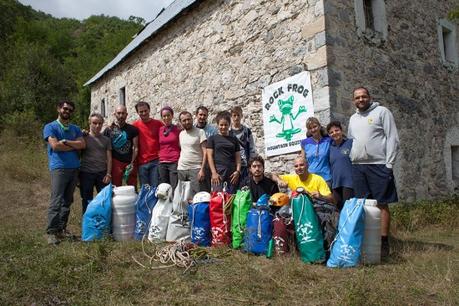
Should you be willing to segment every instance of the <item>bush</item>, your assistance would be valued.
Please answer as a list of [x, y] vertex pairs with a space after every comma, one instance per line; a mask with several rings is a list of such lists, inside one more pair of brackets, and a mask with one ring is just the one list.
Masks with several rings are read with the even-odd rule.
[[459, 197], [455, 196], [447, 199], [431, 201], [427, 200], [411, 203], [398, 203], [391, 207], [392, 225], [396, 230], [409, 231], [414, 231], [422, 229], [428, 226], [436, 226], [448, 229], [453, 229], [459, 227], [459, 220], [458, 216], [459, 206]]

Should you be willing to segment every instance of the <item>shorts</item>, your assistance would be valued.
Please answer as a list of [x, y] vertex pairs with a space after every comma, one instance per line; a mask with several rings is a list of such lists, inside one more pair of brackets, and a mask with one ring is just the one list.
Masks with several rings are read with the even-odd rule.
[[353, 188], [355, 197], [360, 198], [376, 199], [378, 201], [378, 205], [386, 205], [398, 201], [398, 197], [395, 184], [395, 180], [392, 169], [387, 168], [384, 164], [352, 164], [352, 170]]

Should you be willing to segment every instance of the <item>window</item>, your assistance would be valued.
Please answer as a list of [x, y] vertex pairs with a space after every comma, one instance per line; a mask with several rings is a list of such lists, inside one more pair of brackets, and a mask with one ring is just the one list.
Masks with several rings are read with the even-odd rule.
[[365, 27], [370, 29], [375, 30], [374, 27], [374, 21], [372, 5], [372, 0], [364, 0], [363, 3], [364, 12], [365, 20]]
[[451, 154], [452, 160], [451, 158], [452, 174], [452, 179], [458, 183], [459, 183], [459, 146], [451, 146]]
[[458, 57], [458, 53], [456, 41], [456, 26], [448, 20], [444, 19], [440, 19], [438, 23], [438, 29], [439, 45], [441, 60], [444, 66], [449, 67], [458, 67], [459, 63]]
[[354, 4], [356, 17], [356, 22], [358, 35], [366, 38], [372, 40], [373, 43], [380, 43], [385, 41], [388, 34], [388, 30], [384, 0], [354, 0]]
[[101, 101], [101, 108], [100, 106], [101, 111], [101, 115], [104, 117], [106, 117], [106, 108], [105, 101], [104, 97]]
[[119, 103], [120, 105], [124, 105], [125, 107], [126, 103], [126, 92], [125, 87], [123, 87], [119, 89]]

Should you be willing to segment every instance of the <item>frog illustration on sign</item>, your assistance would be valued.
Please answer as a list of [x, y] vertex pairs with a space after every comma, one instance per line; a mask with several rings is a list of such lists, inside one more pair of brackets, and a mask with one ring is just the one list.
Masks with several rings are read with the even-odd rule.
[[279, 109], [282, 115], [279, 121], [274, 114], [270, 116], [269, 122], [276, 122], [282, 125], [282, 132], [277, 134], [276, 137], [283, 138], [287, 141], [291, 140], [294, 134], [301, 132], [301, 128], [295, 128], [294, 122], [301, 113], [307, 112], [306, 106], [300, 106], [295, 116], [292, 112], [294, 97], [290, 96], [287, 100], [283, 100], [279, 99], [278, 104]]

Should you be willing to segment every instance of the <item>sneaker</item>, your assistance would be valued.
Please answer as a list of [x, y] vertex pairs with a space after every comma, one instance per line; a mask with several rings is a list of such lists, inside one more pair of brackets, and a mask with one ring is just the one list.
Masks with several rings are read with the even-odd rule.
[[58, 233], [58, 237], [59, 239], [72, 240], [77, 240], [78, 238], [78, 237], [74, 235], [70, 232], [67, 230], [65, 229]]
[[390, 253], [390, 248], [388, 240], [384, 241], [384, 239], [381, 243], [381, 258], [385, 258], [389, 257]]
[[48, 234], [47, 239], [48, 246], [49, 245], [57, 245], [61, 242], [60, 241], [55, 234]]

